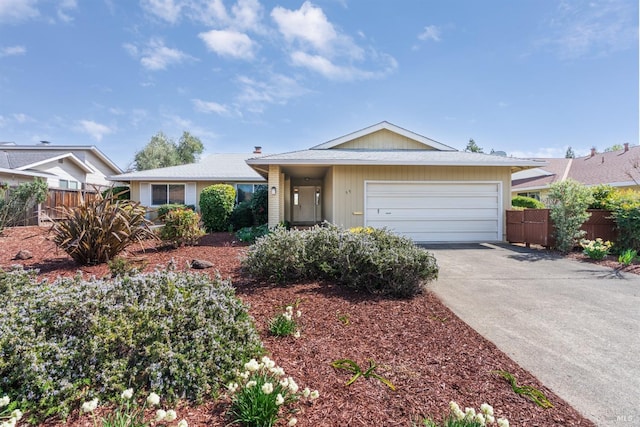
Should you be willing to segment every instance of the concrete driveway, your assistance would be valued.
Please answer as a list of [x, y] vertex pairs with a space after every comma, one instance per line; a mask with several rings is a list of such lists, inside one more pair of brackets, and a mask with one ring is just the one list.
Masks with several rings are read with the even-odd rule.
[[440, 267], [439, 279], [430, 287], [453, 312], [486, 338], [492, 342], [575, 408], [600, 426], [623, 426], [640, 425], [640, 276], [616, 272], [611, 269], [561, 258], [548, 253], [505, 244], [479, 244], [475, 245], [430, 245], [425, 247], [435, 255]]

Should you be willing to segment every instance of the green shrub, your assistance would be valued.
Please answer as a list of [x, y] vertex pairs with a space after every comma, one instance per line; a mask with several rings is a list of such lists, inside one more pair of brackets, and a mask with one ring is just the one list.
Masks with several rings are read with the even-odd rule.
[[236, 297], [231, 282], [200, 274], [178, 273], [169, 269], [144, 275], [120, 277], [110, 280], [84, 280], [80, 277], [60, 279], [51, 284], [37, 281], [34, 273], [21, 270], [6, 272], [0, 270], [0, 305], [3, 309], [0, 324], [0, 388], [38, 420], [55, 414], [63, 417], [83, 402], [95, 398], [104, 401], [131, 386], [141, 393], [157, 392], [170, 402], [185, 398], [195, 402], [217, 395], [220, 385], [228, 383], [247, 360], [263, 351], [259, 336], [245, 305]]
[[103, 198], [107, 198], [112, 197], [118, 200], [130, 200], [130, 188], [127, 186], [113, 186], [103, 191], [101, 194]]
[[602, 184], [590, 188], [592, 197], [592, 201], [587, 209], [603, 209], [607, 210], [610, 209], [610, 200], [612, 196], [616, 193], [616, 189], [610, 185]]
[[531, 197], [519, 196], [513, 196], [511, 203], [512, 207], [516, 207], [536, 209], [542, 209], [546, 206], [543, 203], [536, 199]]
[[592, 200], [591, 191], [586, 186], [572, 179], [567, 180], [551, 184], [546, 205], [550, 207], [550, 216], [554, 224], [556, 243], [557, 249], [565, 253], [572, 250], [586, 233], [585, 231], [580, 229], [583, 223], [592, 215], [586, 211]]
[[233, 186], [225, 184], [217, 184], [206, 187], [201, 193], [199, 205], [206, 231], [210, 232], [227, 231], [229, 227], [229, 218], [234, 206], [236, 192]]
[[640, 252], [640, 193], [632, 190], [620, 190], [611, 194], [609, 198], [609, 204], [618, 232], [618, 239], [615, 245], [619, 248], [634, 249]]
[[199, 214], [189, 209], [177, 209], [171, 210], [164, 216], [164, 225], [160, 230], [160, 238], [164, 241], [169, 243], [175, 247], [186, 245], [193, 245], [197, 243], [198, 239], [206, 233], [200, 227], [200, 218]]
[[636, 250], [631, 249], [627, 249], [623, 251], [622, 251], [619, 256], [617, 261], [625, 266], [629, 266], [632, 263], [637, 259], [638, 253]]
[[234, 231], [237, 231], [244, 228], [251, 227], [255, 225], [253, 213], [251, 206], [251, 201], [244, 201], [235, 206], [230, 216], [229, 221]]
[[20, 184], [15, 188], [10, 189], [6, 186], [0, 188], [0, 233], [5, 227], [17, 225], [28, 219], [29, 210], [38, 204], [45, 201], [48, 193], [48, 186], [45, 180], [35, 177], [34, 181]]
[[257, 279], [285, 283], [297, 280], [332, 280], [340, 285], [374, 294], [398, 297], [410, 297], [420, 292], [428, 281], [437, 278], [438, 270], [435, 258], [427, 251], [415, 245], [410, 239], [395, 235], [388, 231], [370, 228], [351, 231], [329, 224], [303, 231], [295, 230], [288, 231], [279, 227], [267, 236], [259, 239], [250, 248], [242, 263], [245, 270]]
[[103, 198], [99, 196], [93, 200], [74, 208], [60, 207], [59, 210], [63, 216], [63, 220], [56, 222], [52, 228], [54, 243], [68, 254], [78, 263], [84, 265], [91, 265], [103, 263], [112, 259], [133, 243], [156, 237], [150, 227], [152, 223], [145, 218], [146, 209], [138, 203], [126, 200], [118, 200], [111, 198]]
[[126, 276], [138, 274], [142, 272], [146, 266], [146, 261], [135, 261], [120, 257], [116, 257], [112, 260], [108, 261], [108, 267], [112, 278], [119, 276]]
[[195, 208], [192, 205], [188, 206], [183, 204], [175, 203], [170, 204], [164, 204], [158, 207], [157, 211], [158, 219], [164, 221], [164, 217], [170, 212], [180, 209], [184, 210], [189, 209], [195, 212]]
[[270, 232], [268, 224], [264, 224], [259, 226], [248, 227], [242, 228], [236, 232], [236, 236], [240, 241], [253, 243], [260, 237], [264, 236]]
[[583, 253], [592, 259], [597, 260], [601, 260], [605, 258], [609, 253], [613, 244], [608, 241], [604, 241], [600, 238], [596, 238], [595, 240], [588, 240], [584, 239], [580, 241], [580, 245], [583, 249]]
[[255, 224], [260, 225], [268, 223], [268, 189], [266, 185], [262, 185], [257, 187], [250, 201], [250, 206], [252, 211]]

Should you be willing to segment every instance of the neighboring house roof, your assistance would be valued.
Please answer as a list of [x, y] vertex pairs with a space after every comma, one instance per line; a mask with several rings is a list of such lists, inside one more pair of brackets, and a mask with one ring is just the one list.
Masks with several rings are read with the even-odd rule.
[[195, 163], [141, 171], [136, 171], [113, 176], [109, 177], [110, 180], [119, 181], [155, 181], [164, 180], [173, 181], [177, 180], [200, 181], [232, 181], [265, 182], [264, 178], [246, 164], [246, 160], [257, 154], [237, 153], [223, 153], [210, 155]]
[[514, 173], [512, 177], [512, 190], [520, 192], [546, 189], [551, 184], [570, 178], [589, 186], [607, 184], [616, 187], [623, 187], [636, 185], [640, 184], [640, 146], [627, 146], [621, 150], [602, 153], [593, 153], [587, 156], [573, 159], [557, 158], [536, 159], [546, 161], [548, 165], [540, 169], [536, 169], [539, 173], [527, 171]]
[[0, 167], [8, 169], [12, 169], [25, 170], [58, 159], [72, 156], [75, 163], [82, 164], [82, 168], [88, 172], [95, 172], [86, 165], [88, 151], [92, 153], [116, 173], [122, 172], [122, 170], [95, 146], [53, 145], [46, 144], [38, 145], [26, 145], [0, 144]]
[[24, 171], [0, 167], [0, 175], [11, 175], [33, 177], [47, 178], [51, 178], [53, 175], [45, 172], [33, 171]]

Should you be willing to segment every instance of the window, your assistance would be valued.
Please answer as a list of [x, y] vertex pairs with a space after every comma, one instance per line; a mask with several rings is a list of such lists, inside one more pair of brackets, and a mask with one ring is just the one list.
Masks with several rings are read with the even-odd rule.
[[516, 194], [519, 196], [529, 197], [537, 200], [540, 201], [540, 192], [524, 192]]
[[151, 193], [152, 205], [154, 206], [166, 204], [185, 204], [185, 184], [151, 184]]
[[79, 183], [76, 181], [69, 180], [59, 179], [59, 188], [66, 189], [79, 189]]
[[242, 203], [240, 202], [248, 201], [252, 198], [254, 193], [261, 187], [267, 187], [262, 184], [236, 184], [237, 198], [237, 203]]

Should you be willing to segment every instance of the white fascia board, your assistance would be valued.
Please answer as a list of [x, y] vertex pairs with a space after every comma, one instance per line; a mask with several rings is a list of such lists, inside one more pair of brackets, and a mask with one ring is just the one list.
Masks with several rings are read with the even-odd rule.
[[24, 170], [33, 168], [62, 159], [69, 158], [87, 173], [94, 173], [95, 171], [71, 153], [66, 153], [60, 155], [48, 158], [40, 161], [25, 165], [15, 169], [18, 170]]
[[42, 172], [26, 171], [15, 169], [0, 168], [0, 174], [14, 175], [25, 176], [40, 177], [45, 178], [49, 178], [53, 177], [53, 175]]
[[329, 149], [350, 141], [373, 133], [385, 129], [434, 148], [440, 151], [459, 151], [454, 148], [438, 142], [387, 122], [384, 121], [360, 130], [315, 146], [310, 148], [311, 150], [322, 149]]
[[361, 160], [349, 159], [351, 160], [337, 159], [333, 160], [323, 159], [306, 159], [302, 160], [290, 159], [268, 159], [258, 159], [254, 160], [248, 160], [247, 163], [251, 165], [264, 165], [268, 164], [281, 165], [309, 165], [322, 166], [345, 165], [388, 166], [386, 165], [399, 166], [474, 166], [497, 167], [539, 167], [540, 163], [533, 163], [526, 161], [519, 163], [489, 162], [457, 162], [419, 161], [389, 161]]

